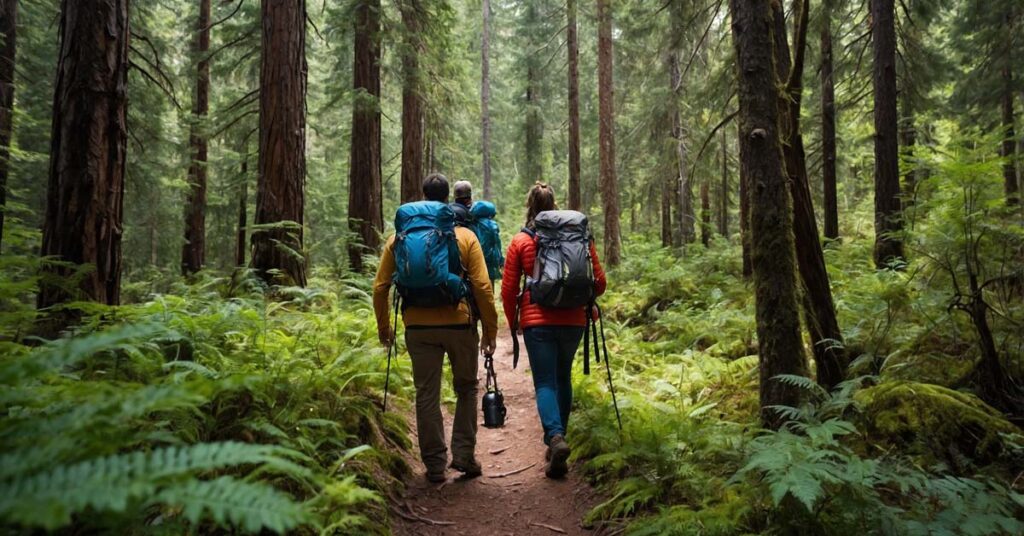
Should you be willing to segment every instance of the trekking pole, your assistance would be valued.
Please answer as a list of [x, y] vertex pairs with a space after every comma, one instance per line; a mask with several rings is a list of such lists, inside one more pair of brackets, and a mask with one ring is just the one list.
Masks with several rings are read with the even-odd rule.
[[389, 344], [388, 349], [386, 375], [383, 404], [383, 412], [387, 413], [387, 404], [389, 388], [391, 363], [392, 355], [392, 350], [394, 350], [395, 356], [397, 359], [397, 314], [399, 299], [397, 292], [394, 298], [395, 322], [392, 329], [392, 340]]
[[597, 309], [600, 325], [600, 330], [602, 349], [604, 356], [604, 360], [606, 367], [608, 383], [613, 400], [613, 403], [621, 438], [622, 426], [621, 416], [613, 383], [605, 337], [603, 323], [603, 313], [600, 307], [595, 303]]

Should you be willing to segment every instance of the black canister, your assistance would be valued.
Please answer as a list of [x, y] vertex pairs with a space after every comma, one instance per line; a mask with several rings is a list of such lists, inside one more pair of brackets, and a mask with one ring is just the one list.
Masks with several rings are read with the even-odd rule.
[[503, 394], [500, 391], [492, 390], [485, 393], [482, 400], [482, 406], [484, 421], [484, 426], [490, 428], [498, 428], [504, 425], [507, 411], [505, 407]]

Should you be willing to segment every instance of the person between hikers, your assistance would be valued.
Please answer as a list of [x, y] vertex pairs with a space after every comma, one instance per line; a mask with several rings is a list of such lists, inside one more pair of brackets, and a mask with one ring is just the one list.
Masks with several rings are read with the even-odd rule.
[[[535, 262], [537, 254], [536, 221], [541, 213], [557, 210], [554, 191], [550, 186], [538, 181], [530, 190], [526, 202], [527, 214], [524, 230], [514, 236], [507, 250], [501, 293], [506, 317], [511, 328], [521, 330], [524, 339], [534, 383], [538, 413], [544, 432], [543, 442], [548, 445], [546, 456], [548, 463], [546, 473], [549, 478], [561, 478], [568, 472], [567, 459], [571, 451], [565, 439], [572, 402], [572, 363], [588, 323], [588, 305], [570, 308], [546, 307], [535, 303], [529, 288], [519, 290], [524, 275], [535, 277]], [[586, 276], [593, 286], [590, 301], [605, 292], [607, 282], [592, 239], [587, 231], [583, 249], [588, 248], [592, 271]], [[548, 212], [554, 217], [578, 217], [582, 222], [582, 228], [586, 230], [586, 219], [582, 214], [566, 211]]]
[[455, 214], [456, 225], [468, 228], [476, 235], [481, 247], [492, 283], [501, 278], [504, 264], [504, 257], [500, 234], [500, 227], [496, 219], [496, 206], [491, 202], [484, 200], [474, 202], [472, 198], [472, 186], [470, 182], [461, 179], [454, 184], [455, 202], [449, 204]]
[[[406, 234], [400, 224], [401, 219], [426, 214], [419, 222], [433, 222], [447, 215], [449, 232], [453, 232], [463, 273], [455, 277], [468, 287], [466, 299], [429, 307], [411, 305], [418, 300], [406, 289], [403, 295], [402, 317], [405, 328], [405, 341], [412, 363], [419, 448], [429, 482], [444, 482], [448, 459], [440, 402], [443, 361], [446, 353], [451, 364], [454, 390], [457, 397], [451, 441], [452, 458], [450, 467], [469, 477], [479, 476], [482, 468], [475, 458], [478, 394], [478, 351], [490, 356], [494, 352], [497, 329], [497, 314], [486, 264], [477, 239], [473, 232], [453, 225], [453, 217], [448, 207], [449, 185], [445, 176], [434, 173], [423, 180], [422, 189], [426, 202], [409, 203], [400, 207], [396, 219], [398, 234], [389, 237], [384, 247], [374, 284], [373, 301], [380, 342], [387, 347], [394, 342], [395, 332], [390, 322], [389, 297], [393, 281], [401, 285], [401, 278], [409, 275], [396, 272], [396, 257], [404, 254], [396, 244], [396, 238], [403, 241], [402, 247], [408, 248], [415, 238], [412, 227]], [[482, 339], [478, 339], [476, 315], [482, 323]], [[468, 300], [476, 300], [473, 308]]]
[[455, 202], [467, 208], [467, 209], [471, 208], [473, 204], [472, 195], [472, 186], [469, 181], [461, 180], [453, 184], [454, 198]]

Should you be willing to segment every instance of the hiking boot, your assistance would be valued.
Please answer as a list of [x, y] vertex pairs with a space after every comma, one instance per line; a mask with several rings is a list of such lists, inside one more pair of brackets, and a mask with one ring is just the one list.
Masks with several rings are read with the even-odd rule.
[[428, 482], [435, 483], [441, 483], [446, 481], [447, 477], [444, 469], [434, 470], [428, 469], [426, 473], [426, 478]]
[[567, 460], [571, 452], [569, 447], [562, 435], [556, 435], [551, 439], [549, 448], [550, 458], [545, 474], [548, 478], [557, 479], [564, 477], [568, 471]]
[[482, 467], [475, 459], [471, 458], [468, 460], [453, 460], [450, 467], [462, 473], [463, 473], [463, 478], [474, 478], [482, 475]]
[[552, 455], [551, 447], [549, 445], [546, 449], [545, 454], [545, 462], [550, 462]]

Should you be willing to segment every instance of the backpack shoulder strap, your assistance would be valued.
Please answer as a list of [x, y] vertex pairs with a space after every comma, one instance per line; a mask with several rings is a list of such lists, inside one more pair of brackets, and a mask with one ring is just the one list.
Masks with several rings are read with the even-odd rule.
[[529, 238], [535, 239], [536, 237], [536, 231], [532, 230], [527, 227], [522, 227], [520, 231], [526, 234], [531, 237]]

